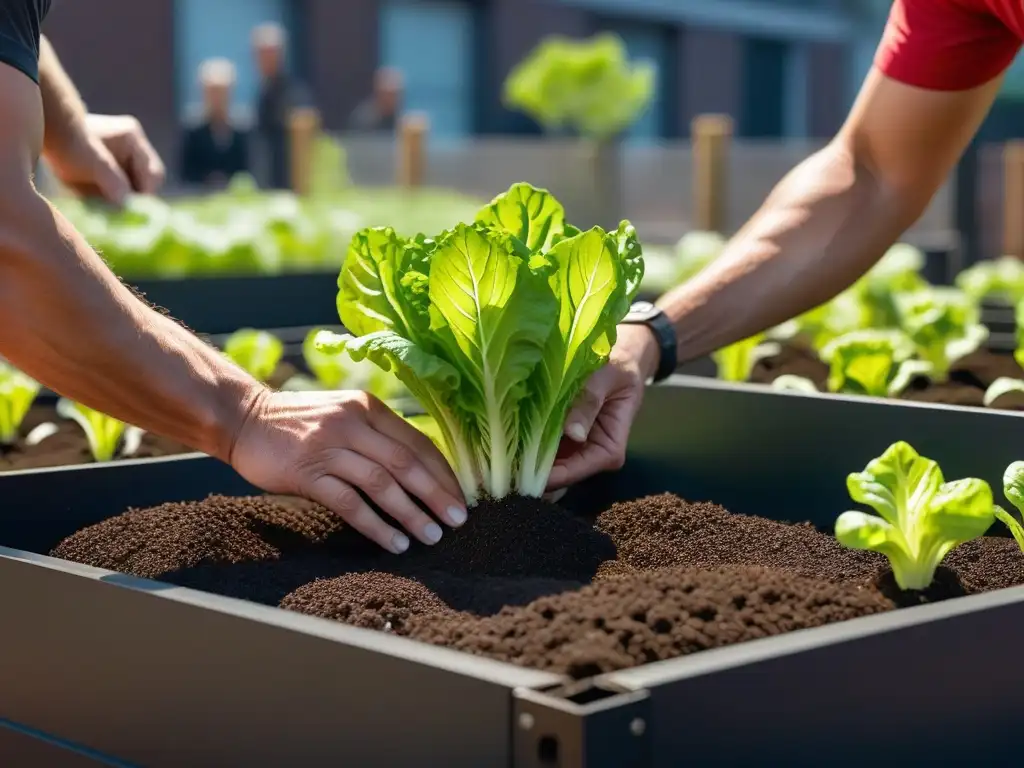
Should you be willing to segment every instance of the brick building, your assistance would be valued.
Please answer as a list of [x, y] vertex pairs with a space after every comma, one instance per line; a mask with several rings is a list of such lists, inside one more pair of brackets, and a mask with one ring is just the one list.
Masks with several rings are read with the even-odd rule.
[[856, 26], [841, 13], [839, 0], [143, 0], [58, 0], [45, 26], [92, 109], [137, 112], [161, 148], [171, 148], [183, 114], [196, 99], [195, 68], [202, 59], [219, 54], [234, 59], [239, 68], [239, 101], [251, 105], [257, 82], [249, 50], [249, 29], [261, 21], [277, 20], [290, 28], [292, 68], [311, 86], [329, 128], [342, 128], [351, 110], [367, 95], [374, 69], [380, 64], [396, 65], [406, 73], [408, 106], [430, 112], [437, 136], [523, 132], [536, 130], [529, 121], [502, 108], [500, 97], [503, 76], [548, 32], [584, 36], [604, 29], [620, 32], [633, 56], [654, 60], [659, 70], [658, 94], [652, 109], [633, 130], [636, 140], [685, 136], [692, 116], [710, 110], [734, 114], [740, 134], [752, 137], [825, 136], [838, 126], [852, 95]]

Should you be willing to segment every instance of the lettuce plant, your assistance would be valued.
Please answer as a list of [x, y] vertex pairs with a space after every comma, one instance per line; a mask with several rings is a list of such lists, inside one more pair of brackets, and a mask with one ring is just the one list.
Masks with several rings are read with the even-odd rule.
[[979, 302], [987, 298], [995, 298], [1014, 305], [1024, 297], [1024, 262], [1014, 257], [1004, 256], [997, 259], [981, 261], [962, 271], [956, 277], [956, 286], [975, 302]]
[[931, 377], [942, 382], [947, 379], [951, 365], [957, 360], [976, 351], [988, 338], [988, 329], [980, 323], [980, 314], [977, 306], [962, 291], [952, 288], [936, 288], [932, 287], [911, 292], [897, 296], [896, 303], [901, 327], [917, 347], [917, 355], [932, 365]]
[[624, 316], [644, 274], [641, 249], [633, 227], [624, 221], [614, 233], [596, 227], [583, 233], [565, 223], [563, 207], [548, 192], [519, 183], [481, 210], [473, 224], [460, 224], [436, 237], [403, 238], [389, 228], [369, 229], [355, 235], [339, 280], [338, 306], [342, 323], [354, 336], [320, 335], [318, 344], [323, 351], [346, 350], [356, 360], [368, 359], [397, 375], [435, 421], [446, 454], [470, 504], [484, 496], [500, 498], [513, 492], [536, 497], [543, 493], [558, 449], [566, 416], [587, 378], [607, 361], [619, 322]]
[[363, 390], [384, 401], [393, 400], [405, 394], [405, 388], [393, 373], [383, 370], [368, 360], [357, 362], [342, 349], [322, 349], [317, 343], [324, 329], [313, 328], [305, 337], [302, 349], [304, 362], [315, 378], [299, 375], [292, 377], [281, 388], [287, 390], [335, 390], [346, 389]]
[[723, 348], [713, 353], [712, 357], [716, 364], [719, 378], [726, 381], [743, 382], [749, 379], [757, 362], [763, 359], [779, 354], [781, 348], [779, 344], [768, 340], [766, 334], [762, 333], [750, 337]]
[[235, 363], [260, 381], [267, 381], [274, 373], [284, 353], [283, 343], [271, 333], [265, 331], [252, 329], [240, 329], [229, 336], [225, 343], [224, 353]]
[[919, 249], [906, 243], [898, 243], [893, 245], [873, 267], [853, 286], [852, 291], [859, 297], [864, 313], [862, 328], [891, 328], [900, 326], [899, 298], [908, 293], [925, 290], [931, 287], [921, 274], [925, 261], [924, 253]]
[[[1004, 494], [1018, 511], [1024, 513], [1024, 462], [1018, 461], [1010, 464], [1004, 472], [1003, 481]], [[1024, 552], [1024, 526], [1013, 516], [998, 505], [995, 509], [996, 518], [1007, 526], [1018, 545]]]
[[848, 476], [847, 486], [852, 500], [874, 508], [876, 515], [858, 511], [846, 511], [835, 522], [835, 535], [839, 542], [849, 548], [879, 552], [888, 558], [897, 584], [902, 590], [924, 590], [932, 582], [936, 569], [946, 555], [958, 545], [983, 535], [996, 519], [991, 487], [984, 481], [976, 478], [945, 482], [939, 465], [934, 461], [921, 456], [908, 444], [902, 441], [893, 444], [879, 457], [871, 461], [863, 471]]
[[0, 445], [11, 445], [17, 440], [20, 427], [40, 389], [40, 384], [10, 365], [0, 362]]
[[112, 461], [116, 456], [129, 457], [138, 451], [144, 431], [139, 428], [132, 426], [98, 411], [65, 398], [58, 400], [57, 413], [63, 418], [74, 420], [85, 432], [92, 456], [98, 462]]
[[914, 343], [902, 332], [884, 329], [855, 331], [835, 338], [821, 349], [821, 359], [830, 365], [828, 384], [830, 391], [880, 397], [895, 396], [904, 390], [915, 376], [929, 373], [932, 365], [925, 361], [911, 359], [915, 352]]

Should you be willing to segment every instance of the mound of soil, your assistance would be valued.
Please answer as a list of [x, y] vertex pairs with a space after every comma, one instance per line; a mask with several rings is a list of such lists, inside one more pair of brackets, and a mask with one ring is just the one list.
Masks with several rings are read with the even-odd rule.
[[1024, 583], [1024, 556], [1013, 539], [992, 537], [973, 541], [951, 552], [932, 589], [924, 594], [900, 594], [882, 555], [843, 549], [834, 539], [806, 524], [788, 524], [729, 512], [713, 503], [690, 503], [668, 494], [613, 505], [591, 521], [540, 500], [516, 498], [478, 506], [462, 530], [448, 532], [437, 547], [415, 545], [402, 557], [381, 551], [315, 503], [280, 497], [221, 497], [131, 511], [75, 533], [52, 551], [57, 557], [264, 603], [521, 664], [580, 677], [933, 600]]
[[508, 608], [493, 617], [429, 617], [411, 622], [405, 634], [416, 639], [527, 666], [556, 670], [580, 678], [722, 646], [884, 611], [893, 607], [879, 592], [868, 589], [852, 589], [783, 572], [752, 567], [734, 566], [714, 570], [664, 569], [608, 580], [577, 590], [539, 599], [523, 608]]
[[[11, 446], [0, 446], [0, 471], [7, 471], [94, 463], [84, 431], [77, 423], [59, 417], [54, 406], [37, 404], [27, 414], [20, 431], [23, 437], [39, 424], [50, 422], [57, 425], [59, 431], [37, 444], [29, 446], [22, 440]], [[138, 451], [132, 458], [148, 458], [173, 455], [190, 452], [188, 448], [176, 442], [147, 432]]]

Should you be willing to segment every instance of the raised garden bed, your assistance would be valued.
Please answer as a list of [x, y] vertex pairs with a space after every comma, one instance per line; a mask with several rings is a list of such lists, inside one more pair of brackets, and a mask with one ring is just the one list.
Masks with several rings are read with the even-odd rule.
[[[985, 407], [983, 400], [987, 388], [999, 377], [1024, 379], [1024, 371], [1011, 354], [1001, 353], [983, 349], [966, 356], [952, 365], [948, 382], [934, 382], [922, 377], [915, 379], [909, 388], [900, 395], [901, 400], [962, 406]], [[797, 344], [784, 344], [779, 355], [757, 361], [750, 378], [751, 383], [770, 384], [781, 376], [789, 374], [809, 379], [824, 393], [829, 372], [828, 365], [819, 360], [815, 352], [806, 346]], [[992, 404], [992, 410], [1024, 410], [1024, 394], [1013, 392], [1001, 397]], [[706, 375], [713, 375], [706, 367], [699, 372]]]
[[[1024, 416], [838, 396], [791, 394], [680, 377], [650, 391], [634, 432], [626, 470], [596, 479], [569, 494], [564, 511], [534, 502], [483, 511], [435, 550], [398, 558], [377, 554], [314, 507], [295, 501], [222, 499], [190, 504], [212, 492], [237, 497], [253, 490], [226, 467], [206, 458], [175, 458], [61, 471], [60, 488], [52, 471], [13, 473], [0, 479], [6, 503], [0, 521], [0, 549], [0, 595], [8, 619], [0, 665], [1, 718], [138, 765], [327, 764], [341, 756], [357, 765], [669, 766], [683, 764], [851, 764], [876, 759], [1009, 764], [1021, 678], [1012, 664], [1024, 626], [1024, 588], [999, 589], [1024, 582], [1024, 556], [1009, 537], [978, 540], [953, 552], [932, 604], [898, 609], [879, 557], [844, 550], [824, 532], [850, 505], [844, 478], [900, 438], [940, 462], [948, 478], [979, 476], [998, 488], [1004, 467], [1024, 454]], [[98, 568], [43, 556], [58, 546], [57, 553], [103, 566]], [[378, 629], [372, 633], [302, 611]], [[153, 508], [116, 518], [127, 507]]]
[[290, 273], [262, 276], [217, 276], [170, 279], [132, 280], [133, 286], [151, 303], [160, 307], [194, 331], [205, 334], [228, 334], [239, 328], [250, 327], [266, 329], [318, 325], [336, 325], [337, 272], [333, 270], [308, 273]]

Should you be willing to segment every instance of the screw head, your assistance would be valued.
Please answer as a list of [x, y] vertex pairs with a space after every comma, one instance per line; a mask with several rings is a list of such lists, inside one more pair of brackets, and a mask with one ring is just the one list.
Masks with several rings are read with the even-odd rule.
[[641, 718], [634, 718], [629, 725], [629, 729], [631, 734], [637, 737], [641, 736], [645, 733], [646, 727], [646, 722]]
[[518, 719], [519, 725], [522, 730], [528, 730], [532, 729], [535, 723], [535, 720], [532, 714], [528, 713], [521, 713]]

